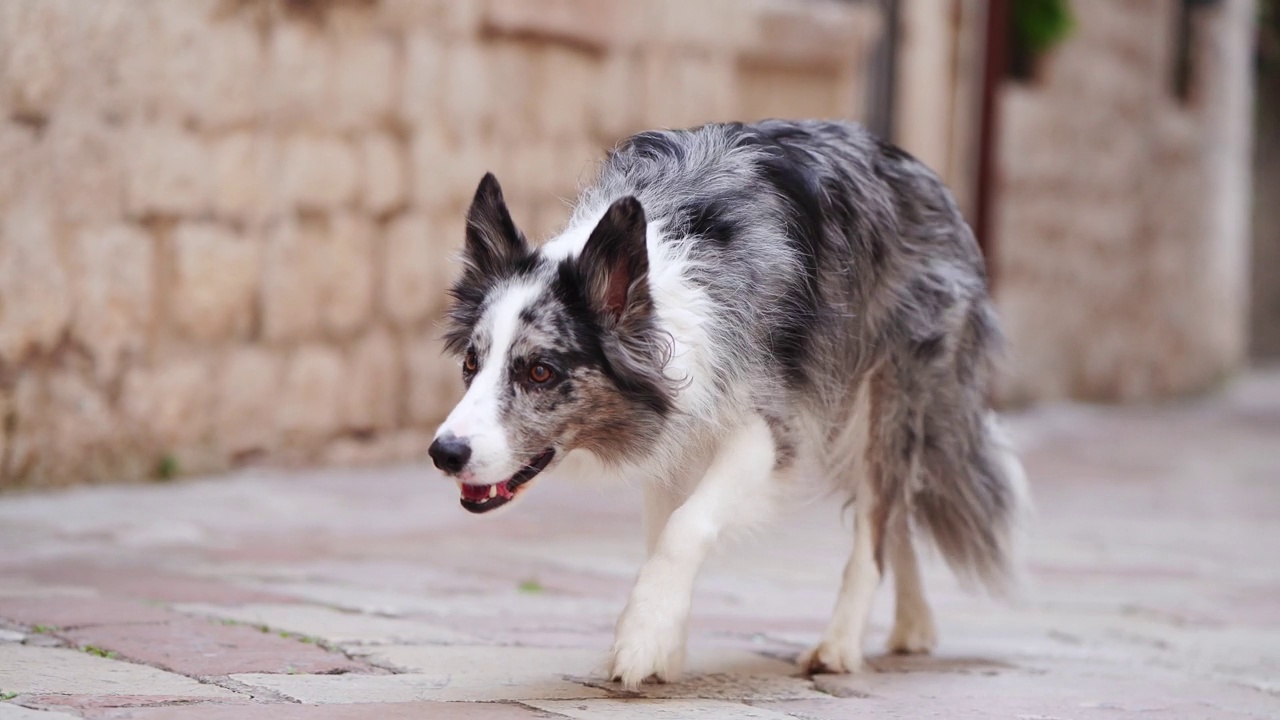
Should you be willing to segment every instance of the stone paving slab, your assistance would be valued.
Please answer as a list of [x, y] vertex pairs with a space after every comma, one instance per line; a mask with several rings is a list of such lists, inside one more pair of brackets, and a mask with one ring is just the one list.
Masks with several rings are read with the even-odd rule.
[[231, 607], [199, 604], [183, 604], [175, 607], [180, 611], [196, 615], [244, 623], [317, 639], [331, 645], [351, 646], [402, 643], [420, 643], [435, 644], [475, 642], [473, 636], [442, 626], [419, 621], [375, 616], [340, 611], [325, 607], [290, 604], [257, 604]]
[[485, 703], [456, 703], [410, 702], [406, 703], [370, 703], [327, 705], [306, 705], [286, 703], [262, 704], [238, 706], [190, 706], [118, 710], [88, 713], [85, 717], [95, 720], [536, 720], [550, 717], [547, 713], [516, 703], [497, 702]]
[[771, 709], [751, 707], [742, 704], [713, 700], [676, 700], [625, 699], [621, 700], [597, 700], [527, 701], [527, 705], [578, 720], [733, 720], [795, 720], [795, 716], [785, 714]]
[[159, 624], [89, 626], [60, 634], [79, 646], [93, 646], [117, 653], [124, 658], [186, 675], [201, 677], [253, 672], [276, 673], [335, 673], [369, 671], [369, 666], [351, 660], [340, 653], [327, 651], [315, 644], [241, 625], [232, 625], [183, 617], [175, 621]]
[[236, 693], [214, 685], [204, 684], [190, 678], [151, 667], [92, 655], [78, 650], [7, 644], [0, 646], [0, 692], [101, 695], [154, 695], [193, 698], [236, 698]]
[[51, 711], [35, 710], [8, 703], [0, 702], [0, 720], [75, 720], [78, 716], [60, 712]]
[[60, 597], [17, 597], [0, 599], [0, 618], [28, 626], [42, 625], [48, 627], [66, 629], [92, 625], [113, 625], [163, 622], [182, 617], [163, 608], [133, 600], [117, 598], [64, 596]]
[[399, 703], [420, 701], [473, 702], [518, 701], [538, 699], [580, 699], [608, 697], [609, 693], [587, 685], [558, 678], [550, 674], [542, 674], [522, 682], [507, 683], [505, 677], [408, 674], [375, 676], [357, 675], [324, 676], [320, 675], [233, 675], [231, 677], [249, 688], [266, 689], [297, 702], [313, 704], [336, 703]]

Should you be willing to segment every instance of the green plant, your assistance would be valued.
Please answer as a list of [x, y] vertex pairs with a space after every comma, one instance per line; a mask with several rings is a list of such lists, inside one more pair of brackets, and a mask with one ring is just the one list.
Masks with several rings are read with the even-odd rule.
[[50, 634], [56, 632], [57, 628], [53, 626], [49, 626], [45, 625], [37, 624], [32, 629], [34, 633], [39, 634]]
[[4, 692], [0, 691], [0, 701], [6, 701], [11, 700], [16, 697], [20, 693], [14, 692]]
[[172, 454], [167, 454], [160, 458], [156, 465], [154, 473], [156, 480], [163, 482], [171, 481], [181, 474], [181, 468], [178, 459]]
[[1016, 40], [1026, 51], [1033, 55], [1043, 54], [1067, 38], [1075, 28], [1075, 21], [1069, 0], [1012, 0], [1012, 21]]
[[537, 579], [528, 579], [521, 582], [518, 586], [518, 590], [523, 593], [534, 594], [543, 592], [544, 588]]
[[110, 651], [94, 645], [86, 645], [81, 648], [82, 651], [95, 656], [108, 659], [115, 659], [119, 657], [115, 651]]

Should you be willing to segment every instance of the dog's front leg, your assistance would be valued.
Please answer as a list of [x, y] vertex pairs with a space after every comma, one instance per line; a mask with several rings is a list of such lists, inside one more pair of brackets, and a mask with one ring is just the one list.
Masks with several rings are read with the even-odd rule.
[[708, 469], [686, 501], [673, 511], [652, 547], [618, 623], [611, 658], [611, 675], [631, 690], [651, 676], [663, 681], [677, 678], [684, 660], [686, 628], [694, 582], [699, 568], [723, 531], [764, 519], [773, 505], [774, 494], [770, 485], [775, 463], [774, 439], [765, 421], [755, 416], [723, 441]]

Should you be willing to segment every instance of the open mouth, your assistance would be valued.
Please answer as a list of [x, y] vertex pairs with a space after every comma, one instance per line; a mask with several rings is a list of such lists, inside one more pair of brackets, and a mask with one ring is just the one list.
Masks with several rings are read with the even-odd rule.
[[464, 509], [476, 514], [485, 513], [503, 506], [513, 500], [525, 485], [547, 467], [555, 453], [553, 449], [548, 449], [533, 459], [509, 479], [492, 485], [472, 485], [458, 482], [461, 493], [460, 503]]

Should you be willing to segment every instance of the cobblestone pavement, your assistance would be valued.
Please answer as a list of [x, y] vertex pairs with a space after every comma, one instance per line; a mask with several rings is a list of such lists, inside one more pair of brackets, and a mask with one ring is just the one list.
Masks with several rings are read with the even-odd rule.
[[[163, 485], [92, 488], [0, 500], [0, 720], [85, 718], [194, 719], [512, 718], [806, 718], [1280, 718], [1280, 374], [1250, 376], [1216, 398], [1155, 408], [1117, 409], [1062, 407], [1013, 418], [1040, 511], [1027, 547], [1027, 590], [1011, 604], [965, 594], [935, 561], [927, 569], [943, 639], [935, 656], [873, 659], [874, 673], [801, 678], [790, 663], [822, 630], [852, 534], [834, 507], [812, 506], [719, 554], [704, 573], [695, 602], [688, 678], [628, 695], [600, 675], [613, 624], [642, 555], [635, 491], [545, 478], [518, 508], [477, 519], [457, 507], [455, 486], [424, 468], [293, 473], [254, 470], [228, 477]], [[883, 644], [892, 602], [881, 592], [868, 647]]]

